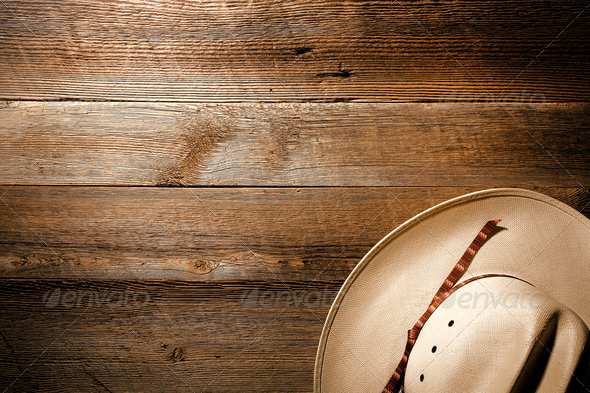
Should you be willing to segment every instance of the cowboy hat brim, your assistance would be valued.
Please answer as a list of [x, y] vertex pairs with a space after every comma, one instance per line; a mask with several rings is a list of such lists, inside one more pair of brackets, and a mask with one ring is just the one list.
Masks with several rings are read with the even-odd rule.
[[440, 204], [412, 218], [390, 233], [371, 249], [350, 274], [337, 296], [328, 315], [321, 337], [315, 364], [314, 392], [348, 391], [380, 392], [395, 369], [403, 353], [408, 331], [425, 310], [437, 290], [480, 229], [488, 220], [502, 219], [497, 229], [478, 252], [461, 281], [474, 276], [489, 274], [503, 274], [517, 277], [528, 282], [574, 311], [586, 324], [590, 325], [590, 302], [587, 295], [590, 284], [590, 220], [572, 208], [552, 198], [532, 191], [517, 189], [495, 189], [468, 194]]

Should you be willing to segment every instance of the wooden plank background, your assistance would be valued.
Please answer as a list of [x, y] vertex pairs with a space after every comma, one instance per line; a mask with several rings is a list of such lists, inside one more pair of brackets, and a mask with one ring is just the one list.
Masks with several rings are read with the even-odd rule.
[[[313, 366], [320, 333], [333, 296], [361, 257], [386, 234], [417, 213], [453, 197], [486, 188], [519, 187], [539, 191], [563, 201], [590, 217], [590, 138], [589, 11], [583, 1], [312, 1], [138, 1], [29, 1], [3, 0], [0, 9], [0, 390], [5, 391], [220, 391], [312, 391]], [[110, 306], [90, 302], [100, 293]]]
[[549, 101], [587, 100], [590, 76], [586, 68], [590, 46], [586, 35], [590, 22], [584, 15], [576, 20], [542, 56], [505, 91], [506, 86], [588, 5], [583, 1], [514, 1], [492, 2], [418, 1], [394, 3], [388, 0], [339, 1], [335, 0], [305, 1], [204, 0], [197, 2], [175, 1], [118, 1], [66, 0], [59, 2], [5, 0], [1, 11], [3, 43], [1, 53], [6, 62], [0, 75], [0, 97], [20, 99], [84, 99], [194, 101], [221, 102], [263, 101], [268, 102], [312, 100], [343, 101], [438, 101], [442, 94], [486, 94], [485, 90], [467, 73], [466, 68], [491, 94], [512, 93], [544, 94]]

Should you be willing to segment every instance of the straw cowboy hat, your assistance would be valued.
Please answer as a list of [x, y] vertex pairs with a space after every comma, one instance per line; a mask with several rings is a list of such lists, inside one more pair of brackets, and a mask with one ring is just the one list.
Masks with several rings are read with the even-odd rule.
[[345, 392], [446, 392], [485, 393], [548, 392], [590, 392], [589, 366], [590, 362], [590, 220], [567, 205], [539, 193], [517, 189], [497, 189], [469, 194], [438, 205], [412, 218], [382, 239], [359, 263], [343, 285], [328, 315], [321, 338], [315, 366], [314, 389], [316, 393]]

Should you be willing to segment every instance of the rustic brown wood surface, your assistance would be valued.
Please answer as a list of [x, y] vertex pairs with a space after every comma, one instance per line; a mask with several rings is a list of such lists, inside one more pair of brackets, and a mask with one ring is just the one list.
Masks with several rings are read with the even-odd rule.
[[193, 105], [133, 103], [31, 103], [13, 102], [0, 111], [0, 123], [5, 124], [6, 135], [0, 142], [0, 183], [12, 184], [48, 185], [57, 184], [128, 185], [319, 186], [467, 186], [488, 187], [581, 186], [589, 177], [590, 103], [546, 104], [538, 108], [476, 104], [343, 104]]
[[[238, 188], [197, 188], [185, 189], [89, 187], [13, 187], [3, 198], [7, 205], [0, 205], [0, 233], [4, 244], [0, 252], [0, 271], [3, 277], [40, 279], [44, 278], [123, 279], [163, 279], [209, 281], [237, 279], [241, 280], [294, 281], [309, 282], [315, 279], [344, 280], [363, 255], [386, 234], [414, 215], [444, 201], [479, 189], [446, 187], [392, 188], [309, 188], [298, 189]], [[580, 188], [542, 188], [542, 192], [561, 200], [590, 216], [590, 195]]]
[[[68, 329], [23, 376], [11, 387], [11, 391], [74, 391], [81, 392], [160, 391], [199, 392], [208, 387], [207, 391], [306, 391], [312, 385], [314, 359], [322, 324], [341, 282], [316, 282], [298, 299], [280, 283], [240, 281], [206, 283], [170, 280], [166, 281], [120, 281], [111, 287], [109, 282], [86, 281], [87, 286], [78, 281], [66, 280], [17, 281], [4, 279], [0, 292], [3, 316], [0, 322], [1, 380], [3, 390], [36, 359], [64, 330]], [[90, 287], [109, 305], [92, 306], [81, 316], [92, 300]], [[300, 282], [285, 282], [297, 295], [307, 287]], [[68, 294], [84, 294], [80, 297], [70, 298]]]
[[[332, 299], [353, 267], [382, 237], [415, 214], [451, 198], [485, 188], [518, 187], [539, 191], [562, 201], [590, 217], [590, 72], [590, 11], [584, 1], [524, 1], [486, 2], [428, 1], [284, 1], [222, 0], [184, 1], [1, 0], [0, 11], [0, 392], [62, 391], [67, 392], [193, 392], [312, 391], [313, 367], [321, 329]], [[499, 103], [490, 103], [490, 95], [499, 96]]]
[[[570, 23], [588, 5], [583, 1], [518, 1], [484, 2], [431, 1], [393, 2], [389, 0], [369, 1], [306, 0], [286, 1], [219, 0], [191, 2], [185, 1], [117, 1], [69, 0], [60, 2], [4, 0], [0, 11], [2, 39], [0, 53], [6, 63], [0, 69], [0, 99], [86, 99], [194, 101], [218, 102], [319, 100], [325, 102], [362, 100], [371, 101], [438, 101], [444, 94], [509, 94], [544, 95], [548, 101], [588, 100], [590, 42], [587, 38], [590, 20], [583, 15]], [[549, 47], [524, 73], [520, 72], [555, 39]]]

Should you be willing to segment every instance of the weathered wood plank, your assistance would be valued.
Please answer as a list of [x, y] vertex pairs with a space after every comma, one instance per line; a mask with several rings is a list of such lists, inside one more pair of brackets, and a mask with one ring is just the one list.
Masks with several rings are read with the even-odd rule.
[[[479, 188], [427, 187], [408, 188], [400, 197], [403, 206], [390, 195], [400, 195], [402, 188], [305, 188], [301, 189], [227, 188], [205, 188], [91, 187], [58, 187], [16, 186], [9, 190], [2, 198], [14, 213], [4, 203], [0, 204], [0, 277], [48, 279], [53, 278], [115, 279], [119, 277], [126, 280], [164, 279], [206, 281], [249, 280], [281, 281], [343, 280], [367, 251], [389, 232], [415, 214], [446, 200], [475, 190]], [[590, 197], [585, 190], [573, 188], [542, 188], [541, 192], [551, 195], [580, 210], [590, 202]], [[202, 203], [196, 202], [193, 193], [201, 196]], [[35, 236], [33, 230], [51, 249]], [[589, 216], [590, 208], [582, 212]]]
[[[175, 392], [200, 392], [208, 386], [207, 391], [223, 392], [280, 391], [311, 391], [315, 356], [324, 318], [341, 282], [316, 282], [302, 294], [299, 302], [291, 303], [290, 290], [300, 293], [307, 287], [300, 283], [287, 282], [288, 289], [280, 283], [242, 282], [201, 283], [180, 281], [154, 282], [118, 282], [111, 287], [109, 282], [88, 281], [87, 286], [76, 280], [54, 281], [3, 280], [0, 290], [0, 387], [4, 391], [55, 339], [60, 337], [11, 387], [7, 392], [38, 391], [116, 392], [121, 391], [159, 392], [163, 390]], [[76, 321], [77, 317], [85, 310], [91, 298], [90, 288], [100, 294], [114, 312], [103, 304], [94, 305]]]
[[[551, 101], [589, 100], [590, 75], [587, 65], [590, 58], [589, 19], [585, 13], [575, 19], [587, 5], [584, 1], [562, 1], [558, 0], [485, 2], [421, 1], [394, 3], [388, 0], [339, 1], [335, 0], [261, 2], [249, 0], [173, 1], [110, 1], [70, 0], [57, 2], [5, 0], [0, 8], [0, 98], [22, 100], [102, 99], [117, 100], [153, 100], [207, 102], [328, 100], [403, 101], [437, 101], [447, 93], [486, 94], [485, 89], [497, 96], [517, 76], [519, 77], [503, 94], [539, 94]], [[544, 53], [523, 74], [519, 75], [544, 48]]]
[[2, 136], [0, 140], [0, 184], [47, 185], [163, 185], [328, 186], [404, 186], [533, 187], [539, 186], [578, 187], [576, 180], [587, 188], [590, 175], [590, 103], [548, 104], [538, 108], [508, 106], [515, 120], [500, 106], [491, 106], [478, 116], [486, 106], [465, 104], [253, 104], [203, 105], [131, 103], [104, 104], [12, 102], [0, 109]]

